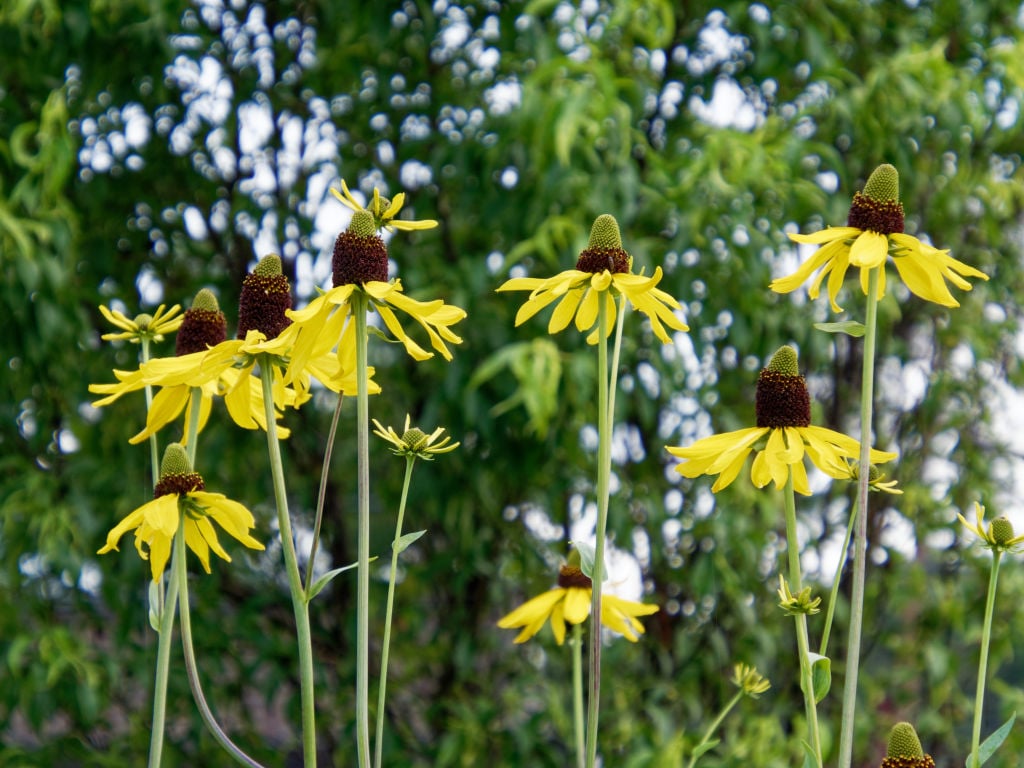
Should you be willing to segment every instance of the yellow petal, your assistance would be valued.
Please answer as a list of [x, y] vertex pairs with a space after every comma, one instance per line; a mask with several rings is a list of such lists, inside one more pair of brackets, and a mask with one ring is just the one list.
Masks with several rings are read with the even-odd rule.
[[850, 262], [853, 266], [872, 268], [877, 267], [885, 262], [888, 251], [888, 239], [885, 235], [871, 231], [863, 231], [854, 242], [850, 249]]
[[582, 587], [568, 587], [566, 593], [563, 610], [566, 621], [572, 624], [578, 624], [583, 622], [589, 614], [592, 594], [592, 590]]
[[858, 228], [854, 227], [828, 227], [827, 229], [808, 234], [788, 234], [789, 238], [796, 242], [810, 244], [819, 244], [848, 239], [855, 237], [863, 231]]

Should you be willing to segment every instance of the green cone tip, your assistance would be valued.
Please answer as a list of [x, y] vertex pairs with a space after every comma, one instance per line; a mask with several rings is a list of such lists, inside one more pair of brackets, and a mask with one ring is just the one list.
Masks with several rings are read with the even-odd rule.
[[415, 449], [421, 448], [425, 444], [427, 436], [423, 431], [417, 428], [412, 428], [403, 433], [401, 439], [404, 444], [410, 448]]
[[608, 214], [602, 214], [596, 218], [593, 224], [587, 248], [611, 248], [622, 249], [622, 244], [619, 226], [616, 219]]
[[867, 197], [877, 202], [899, 201], [899, 176], [895, 167], [890, 164], [881, 164], [873, 171], [864, 187], [863, 194]]
[[799, 376], [798, 363], [798, 358], [796, 350], [790, 346], [783, 346], [774, 354], [766, 367], [767, 370], [788, 376]]
[[283, 275], [282, 264], [280, 257], [276, 255], [265, 255], [259, 262], [253, 271], [253, 274], [263, 277], [273, 277]]
[[887, 757], [903, 757], [920, 758], [924, 756], [920, 741], [914, 727], [908, 722], [900, 722], [893, 726], [889, 736]]
[[191, 309], [195, 309], [216, 312], [220, 311], [218, 300], [212, 291], [207, 288], [202, 288], [195, 296], [192, 302]]
[[373, 215], [370, 211], [364, 209], [354, 213], [348, 227], [348, 231], [353, 234], [362, 237], [369, 237], [375, 235], [377, 231], [376, 222]]
[[187, 474], [192, 471], [185, 448], [181, 445], [177, 443], [170, 443], [165, 450], [160, 470], [161, 478], [168, 475], [177, 474]]
[[1014, 538], [1014, 530], [1010, 521], [1004, 516], [1000, 516], [992, 521], [990, 529], [992, 539], [998, 544], [1006, 544]]

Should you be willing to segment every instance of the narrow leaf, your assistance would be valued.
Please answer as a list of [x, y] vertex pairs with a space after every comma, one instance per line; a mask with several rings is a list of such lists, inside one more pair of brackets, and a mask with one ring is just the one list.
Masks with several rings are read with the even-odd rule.
[[402, 535], [398, 540], [393, 542], [392, 547], [394, 551], [400, 554], [412, 544], [426, 533], [426, 529]]
[[161, 586], [157, 581], [150, 580], [149, 589], [149, 622], [154, 631], [160, 633], [160, 626], [162, 622], [162, 613], [159, 609], [161, 602]]
[[721, 743], [721, 739], [713, 739], [695, 748], [691, 755], [691, 764], [699, 757], [713, 749]]
[[[983, 765], [998, 749], [1003, 743], [1009, 734], [1015, 721], [1016, 713], [1015, 711], [1008, 720], [998, 729], [989, 736], [979, 747], [978, 752], [980, 760], [978, 765]], [[973, 753], [967, 757], [966, 768], [973, 768], [972, 757], [973, 759]]]
[[582, 573], [589, 578], [593, 578], [593, 574], [596, 554], [594, 546], [584, 542], [572, 542], [573, 547], [579, 552], [581, 560], [580, 566]]
[[819, 330], [830, 333], [841, 333], [846, 334], [852, 337], [860, 337], [864, 336], [866, 329], [862, 323], [855, 321], [842, 321], [844, 322], [822, 323], [815, 323], [814, 327]]
[[[353, 563], [346, 566], [340, 567], [327, 572], [319, 578], [311, 585], [309, 594], [307, 598], [307, 603], [314, 598], [338, 575], [343, 572], [357, 567], [359, 563]], [[376, 560], [376, 557], [371, 557], [370, 562]]]

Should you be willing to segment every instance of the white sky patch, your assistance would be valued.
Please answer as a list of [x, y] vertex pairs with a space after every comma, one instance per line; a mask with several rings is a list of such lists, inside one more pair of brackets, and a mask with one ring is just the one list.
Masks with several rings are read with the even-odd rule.
[[753, 130], [763, 119], [754, 104], [734, 79], [720, 76], [715, 82], [710, 101], [706, 101], [698, 96], [692, 96], [689, 101], [689, 108], [697, 117], [712, 126], [722, 128], [732, 128], [743, 131]]
[[505, 115], [516, 109], [521, 105], [522, 95], [522, 88], [519, 82], [514, 79], [510, 79], [498, 83], [484, 91], [484, 98], [489, 110], [492, 115], [499, 116]]
[[199, 209], [195, 206], [188, 206], [185, 210], [183, 218], [185, 229], [190, 238], [196, 241], [201, 241], [206, 239], [208, 235], [208, 230], [205, 219]]

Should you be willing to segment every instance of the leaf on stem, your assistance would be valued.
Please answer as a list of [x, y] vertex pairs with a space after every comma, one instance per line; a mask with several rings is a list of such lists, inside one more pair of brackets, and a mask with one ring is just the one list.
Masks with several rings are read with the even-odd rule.
[[[346, 566], [340, 567], [327, 572], [319, 578], [311, 585], [307, 599], [307, 603], [314, 598], [338, 575], [343, 572], [357, 567], [359, 563], [353, 563]], [[376, 557], [371, 557], [369, 562], [376, 560]]]
[[[1015, 721], [1016, 715], [1015, 711], [1008, 720], [998, 729], [994, 732], [979, 746], [978, 753], [980, 758], [978, 765], [983, 765], [998, 749], [1003, 743], [1009, 734]], [[966, 768], [973, 768], [973, 753], [967, 757]]]
[[864, 336], [867, 328], [862, 323], [855, 321], [844, 321], [842, 322], [820, 323], [813, 324], [813, 328], [829, 333], [842, 333], [856, 338]]
[[808, 654], [811, 662], [812, 680], [815, 703], [820, 703], [829, 692], [831, 685], [831, 660], [827, 657], [812, 652]]
[[402, 536], [392, 543], [392, 549], [399, 554], [403, 552], [417, 540], [427, 532], [426, 530], [421, 530], [402, 535]]

